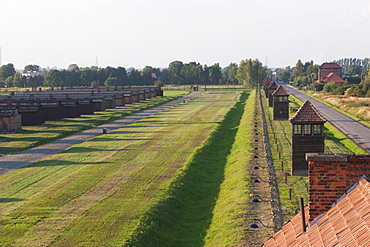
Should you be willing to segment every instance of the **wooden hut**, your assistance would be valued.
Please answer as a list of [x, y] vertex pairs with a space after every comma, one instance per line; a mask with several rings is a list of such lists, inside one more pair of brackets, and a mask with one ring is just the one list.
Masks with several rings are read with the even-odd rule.
[[278, 87], [278, 86], [275, 82], [271, 82], [273, 83], [268, 87], [268, 97], [269, 107], [272, 107], [273, 105], [273, 98], [272, 94]]
[[79, 102], [77, 99], [65, 98], [67, 99], [62, 99], [60, 100], [63, 110], [61, 114], [61, 118], [73, 118], [80, 117], [81, 113]]
[[19, 104], [18, 105], [19, 112], [21, 116], [22, 127], [23, 126], [35, 126], [40, 125], [44, 123], [44, 119], [41, 106], [40, 104], [26, 103], [27, 102]]
[[18, 109], [14, 106], [1, 106], [0, 109], [0, 132], [11, 132], [22, 129], [21, 128], [21, 116], [18, 111]]

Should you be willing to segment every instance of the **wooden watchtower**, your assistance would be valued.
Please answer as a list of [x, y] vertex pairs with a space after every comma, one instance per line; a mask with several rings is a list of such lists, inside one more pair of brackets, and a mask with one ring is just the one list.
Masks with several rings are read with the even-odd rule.
[[264, 90], [266, 99], [267, 97], [268, 99], [268, 88], [272, 83], [272, 82], [269, 78], [265, 78], [263, 82]]
[[301, 176], [307, 176], [308, 170], [308, 164], [305, 158], [305, 153], [324, 153], [324, 124], [327, 120], [319, 114], [312, 104], [307, 100], [299, 109], [289, 120], [292, 125], [292, 166], [291, 171], [292, 175]]
[[283, 86], [279, 86], [272, 94], [273, 98], [273, 120], [288, 120], [289, 116], [289, 99], [288, 99], [290, 94], [285, 90]]
[[269, 107], [272, 107], [273, 105], [273, 98], [272, 94], [278, 87], [278, 85], [274, 82], [272, 82], [270, 86], [268, 88], [268, 95]]

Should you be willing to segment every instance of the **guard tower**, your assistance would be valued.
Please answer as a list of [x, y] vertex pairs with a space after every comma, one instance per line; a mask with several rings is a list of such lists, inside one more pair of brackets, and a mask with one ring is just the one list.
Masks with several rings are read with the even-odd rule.
[[272, 94], [278, 87], [278, 85], [274, 82], [272, 82], [270, 86], [268, 88], [268, 95], [269, 103], [269, 107], [272, 107], [273, 105], [273, 98]]
[[273, 120], [288, 120], [289, 116], [289, 100], [288, 98], [290, 94], [285, 90], [283, 86], [279, 86], [272, 94], [273, 98]]
[[299, 176], [307, 176], [308, 172], [308, 164], [305, 158], [305, 153], [324, 153], [324, 124], [327, 120], [319, 114], [312, 104], [307, 100], [299, 109], [289, 120], [292, 125], [292, 166], [291, 171], [292, 175]]
[[268, 88], [272, 83], [272, 82], [269, 78], [265, 78], [264, 81], [264, 87], [265, 97], [268, 98]]

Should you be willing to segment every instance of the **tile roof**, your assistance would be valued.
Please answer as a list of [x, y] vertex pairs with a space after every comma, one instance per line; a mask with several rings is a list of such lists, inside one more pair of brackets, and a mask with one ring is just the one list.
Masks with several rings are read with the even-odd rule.
[[280, 85], [272, 94], [274, 96], [289, 96], [290, 94], [285, 90], [283, 86]]
[[[315, 246], [370, 246], [370, 183], [367, 177], [363, 176], [326, 212], [318, 217], [307, 226], [306, 234], [302, 232], [301, 213], [297, 214], [269, 239], [265, 242], [263, 246]], [[308, 205], [305, 208], [306, 215], [308, 212]]]
[[271, 84], [272, 82], [269, 78], [265, 78], [263, 82], [265, 83], [263, 84]]
[[272, 82], [268, 87], [268, 89], [277, 89], [278, 87], [279, 86], [275, 83], [277, 82]]
[[340, 69], [342, 68], [339, 64], [335, 63], [324, 63], [318, 68], [321, 69]]
[[336, 74], [332, 72], [333, 73], [330, 73], [326, 76], [323, 78], [322, 79], [323, 81], [330, 82], [345, 82], [341, 77]]
[[326, 121], [327, 120], [318, 113], [318, 112], [310, 102], [310, 101], [307, 100], [289, 120], [292, 123], [325, 123]]

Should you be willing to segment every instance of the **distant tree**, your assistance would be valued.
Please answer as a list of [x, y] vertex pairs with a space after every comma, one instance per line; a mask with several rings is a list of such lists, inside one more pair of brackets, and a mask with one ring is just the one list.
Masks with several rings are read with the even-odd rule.
[[12, 87], [13, 85], [13, 76], [9, 76], [5, 79], [4, 83], [6, 87]]
[[154, 85], [157, 87], [163, 87], [164, 85], [162, 81], [158, 80], [154, 82]]
[[349, 66], [347, 74], [349, 75], [347, 76], [356, 76], [360, 77], [362, 72], [363, 68], [362, 66], [355, 64], [353, 64]]
[[3, 65], [0, 67], [0, 80], [4, 81], [9, 77], [10, 77], [14, 76], [16, 72], [13, 64], [11, 63], [7, 63], [9, 64]]
[[265, 67], [263, 67], [261, 62], [257, 59], [253, 60], [251, 59], [247, 59], [249, 60], [242, 60], [239, 66], [236, 77], [239, 82], [243, 83], [244, 87], [248, 88], [249, 87], [253, 87], [262, 82], [265, 76], [265, 71], [266, 71]]
[[151, 66], [147, 66], [141, 71], [143, 83], [145, 85], [153, 85], [155, 80], [156, 80], [156, 76], [154, 77], [153, 78], [152, 73], [155, 74], [154, 71], [154, 70]]
[[230, 63], [227, 70], [227, 84], [229, 84], [234, 85], [238, 83], [237, 79], [236, 78], [238, 67], [239, 66], [235, 63]]
[[335, 82], [329, 82], [325, 84], [323, 88], [323, 92], [332, 94], [334, 90], [338, 88], [338, 87]]
[[168, 84], [185, 84], [185, 81], [181, 73], [181, 70], [184, 65], [183, 62], [179, 61], [174, 61], [170, 63], [167, 69]]
[[26, 84], [27, 80], [26, 78], [21, 76], [21, 74], [17, 73], [13, 76], [13, 85], [17, 87], [21, 87], [25, 86], [28, 87], [31, 85]]
[[139, 71], [135, 69], [132, 69], [128, 76], [130, 86], [131, 85], [142, 85], [143, 81], [143, 80], [142, 76], [141, 76]]
[[180, 72], [180, 77], [184, 79], [183, 80], [184, 84], [191, 84], [193, 85], [198, 84], [202, 84], [203, 82], [203, 67], [201, 64], [194, 62], [189, 62], [191, 63], [183, 64], [183, 65]]
[[86, 68], [87, 69], [79, 70], [80, 82], [82, 86], [90, 86], [92, 81], [98, 80], [97, 75], [97, 71], [96, 69]]
[[31, 65], [26, 65], [24, 68], [23, 72], [31, 71], [35, 71], [40, 72], [41, 69], [39, 65], [35, 65], [29, 64]]
[[210, 67], [209, 68], [209, 80], [211, 84], [215, 85], [219, 84], [220, 80], [222, 81], [222, 77], [221, 66], [220, 68], [219, 63], [216, 63]]
[[108, 77], [104, 83], [105, 86], [118, 86], [123, 84], [120, 84], [119, 80], [115, 77]]
[[303, 73], [303, 65], [301, 61], [302, 60], [298, 60], [295, 67], [294, 67], [292, 76], [293, 80], [297, 77]]
[[290, 78], [291, 69], [290, 66], [288, 66], [284, 69], [286, 70], [284, 70], [279, 73], [278, 72], [278, 77], [279, 81], [288, 82]]
[[56, 87], [63, 86], [63, 76], [59, 70], [50, 70], [46, 75], [44, 79], [44, 84], [45, 86], [49, 86]]

